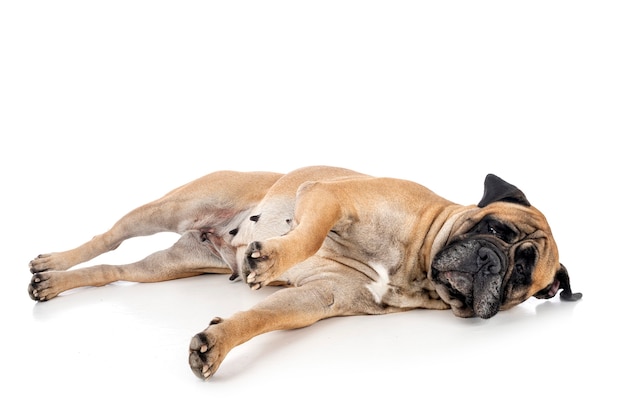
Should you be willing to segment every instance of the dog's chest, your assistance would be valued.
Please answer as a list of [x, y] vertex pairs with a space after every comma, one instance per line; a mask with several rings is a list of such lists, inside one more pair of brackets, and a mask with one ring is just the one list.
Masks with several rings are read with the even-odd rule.
[[433, 300], [439, 300], [432, 283], [428, 280], [426, 270], [419, 262], [419, 250], [417, 244], [399, 239], [399, 235], [392, 232], [387, 228], [382, 228], [374, 224], [369, 224], [365, 229], [361, 222], [358, 229], [345, 229], [341, 233], [331, 232], [324, 243], [322, 254], [339, 262], [363, 272], [369, 280], [366, 286], [377, 305], [405, 308], [429, 307]]
[[432, 303], [440, 300], [431, 282], [423, 275], [413, 275], [402, 270], [393, 275], [381, 264], [374, 263], [370, 266], [376, 274], [371, 276], [372, 282], [366, 286], [371, 293], [375, 302], [380, 305], [402, 308], [431, 308]]

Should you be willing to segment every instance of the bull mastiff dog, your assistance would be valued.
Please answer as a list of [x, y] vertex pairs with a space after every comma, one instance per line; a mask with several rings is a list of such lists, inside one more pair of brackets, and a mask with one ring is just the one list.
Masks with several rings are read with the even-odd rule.
[[[269, 286], [285, 286], [248, 310], [239, 312], [228, 318], [215, 317], [206, 329], [192, 337], [189, 350], [189, 367], [203, 380], [213, 376], [231, 349], [264, 332], [305, 327], [322, 319], [338, 316], [390, 313], [414, 309], [450, 309], [455, 316], [489, 318], [532, 297], [553, 298], [561, 289], [560, 298], [569, 301], [581, 299], [581, 293], [572, 293], [568, 273], [559, 260], [558, 249], [544, 215], [530, 204], [522, 191], [494, 175], [486, 176], [483, 196], [477, 205], [463, 206], [442, 198], [423, 186], [407, 180], [373, 177], [342, 168], [318, 166], [299, 169], [289, 173], [219, 171], [202, 177], [126, 214], [108, 231], [71, 250], [40, 255], [29, 263], [32, 276], [28, 291], [31, 298], [41, 303], [75, 287], [102, 286], [116, 281], [155, 282], [209, 273], [230, 274], [231, 281], [239, 278], [253, 289]], [[182, 235], [171, 248], [157, 252], [135, 263], [117, 266], [103, 265], [67, 270], [119, 246], [125, 239], [168, 231]]]

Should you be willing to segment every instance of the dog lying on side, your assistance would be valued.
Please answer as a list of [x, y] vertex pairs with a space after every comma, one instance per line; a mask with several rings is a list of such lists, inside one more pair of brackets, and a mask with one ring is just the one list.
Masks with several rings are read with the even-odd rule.
[[[411, 181], [373, 177], [342, 168], [318, 166], [307, 167], [287, 173], [219, 171], [202, 177], [126, 214], [108, 231], [71, 250], [40, 255], [29, 263], [32, 276], [28, 291], [33, 300], [43, 302], [76, 287], [105, 285], [115, 281], [156, 282], [209, 273], [230, 273], [232, 280], [240, 278], [253, 289], [271, 285], [285, 286], [255, 306], [225, 319], [215, 317], [206, 329], [191, 338], [189, 360], [192, 371], [203, 380], [212, 376], [232, 348], [258, 335], [275, 330], [302, 328], [329, 317], [369, 314], [382, 314], [415, 309], [451, 309], [455, 316], [489, 318], [532, 297], [551, 298], [559, 292], [562, 300], [573, 301], [580, 299], [581, 293], [572, 293], [568, 273], [559, 260], [557, 247], [546, 219], [516, 187], [491, 174], [486, 177], [483, 196], [478, 205], [460, 206]], [[125, 239], [168, 231], [182, 235], [173, 246], [128, 265], [101, 265], [71, 270], [67, 269], [118, 247]]]

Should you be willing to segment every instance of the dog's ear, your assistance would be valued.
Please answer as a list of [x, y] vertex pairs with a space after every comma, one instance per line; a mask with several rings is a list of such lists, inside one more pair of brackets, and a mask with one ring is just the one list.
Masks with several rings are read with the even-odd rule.
[[560, 294], [560, 299], [567, 301], [576, 301], [582, 298], [582, 293], [572, 293], [569, 275], [564, 265], [560, 264], [560, 268], [555, 275], [555, 281], [558, 281], [560, 284], [560, 288], [564, 290]]
[[484, 184], [484, 193], [482, 198], [478, 205], [478, 207], [482, 208], [493, 202], [501, 201], [514, 203], [526, 206], [531, 206], [531, 205], [525, 196], [523, 192], [513, 185], [492, 174], [488, 174], [485, 179]]
[[569, 275], [564, 265], [560, 264], [560, 268], [557, 272], [551, 285], [540, 291], [535, 294], [534, 297], [542, 299], [546, 299], [554, 297], [559, 290], [563, 290], [560, 295], [561, 300], [568, 301], [576, 301], [582, 298], [582, 293], [572, 293]]

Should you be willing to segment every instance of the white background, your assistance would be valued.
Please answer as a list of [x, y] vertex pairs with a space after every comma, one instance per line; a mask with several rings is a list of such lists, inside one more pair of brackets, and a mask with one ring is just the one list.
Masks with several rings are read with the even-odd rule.
[[[623, 178], [626, 103], [626, 15], [621, 1], [263, 1], [106, 1], [3, 1], [0, 6], [0, 115], [3, 255], [0, 376], [2, 417], [31, 417], [57, 412], [65, 417], [241, 417], [261, 414], [268, 417], [375, 417], [399, 415], [413, 417], [623, 417], [624, 361]], [[412, 179], [457, 202], [471, 204], [481, 199], [484, 174], [493, 172], [521, 188], [550, 221], [575, 290], [585, 294], [576, 304], [531, 300], [490, 320], [458, 319], [449, 312], [414, 311], [390, 316], [331, 319], [301, 330], [266, 334], [233, 350], [212, 381], [200, 382], [187, 367], [187, 342], [213, 318], [247, 308], [274, 290], [253, 291], [222, 276], [192, 278], [163, 284], [117, 285], [74, 292], [40, 305], [27, 298], [28, 261], [40, 253], [69, 249], [108, 229], [122, 214], [192, 179], [218, 169], [286, 171], [311, 164], [340, 165], [372, 174]], [[166, 235], [129, 241], [97, 263], [126, 263], [169, 245], [174, 237]]]

